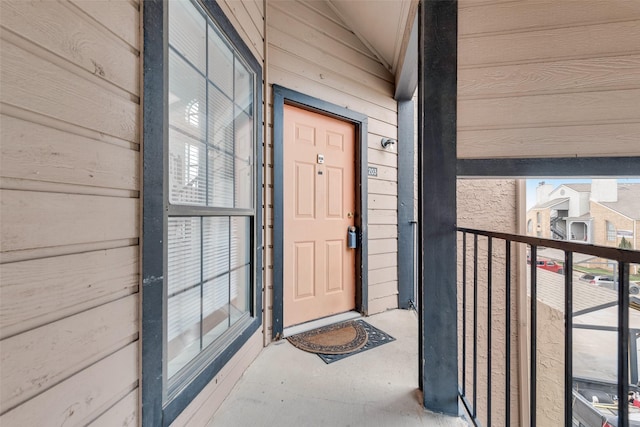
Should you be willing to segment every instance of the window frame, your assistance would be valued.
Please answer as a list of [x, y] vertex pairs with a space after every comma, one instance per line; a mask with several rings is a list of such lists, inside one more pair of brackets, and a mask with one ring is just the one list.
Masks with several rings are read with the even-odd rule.
[[[163, 361], [166, 350], [167, 301], [166, 296], [169, 204], [168, 157], [169, 112], [167, 99], [169, 78], [168, 3], [162, 0], [142, 2], [143, 14], [143, 98], [142, 113], [143, 142], [142, 150], [143, 164], [142, 179], [141, 298], [141, 399], [142, 407], [141, 422], [143, 426], [169, 426], [178, 416], [209, 383], [262, 325], [262, 260], [263, 256], [262, 235], [263, 208], [262, 203], [263, 122], [262, 111], [263, 73], [261, 63], [244, 42], [219, 5], [213, 0], [194, 1], [208, 16], [249, 70], [255, 74], [254, 98], [254, 127], [255, 131], [253, 177], [253, 210], [216, 208], [216, 213], [232, 216], [249, 216], [251, 225], [252, 273], [253, 280], [250, 295], [253, 313], [243, 329], [224, 337], [224, 345], [211, 355], [202, 355], [201, 365], [188, 376], [176, 392], [166, 400], [168, 383], [164, 370]], [[211, 209], [199, 213], [197, 207], [171, 205], [171, 215], [202, 216], [211, 214]]]

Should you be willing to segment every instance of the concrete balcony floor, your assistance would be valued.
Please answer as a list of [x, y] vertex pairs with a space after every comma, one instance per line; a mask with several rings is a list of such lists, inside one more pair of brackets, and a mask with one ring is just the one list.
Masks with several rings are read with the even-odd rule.
[[274, 343], [266, 347], [245, 373], [214, 416], [211, 427], [232, 426], [278, 426], [282, 427], [315, 426], [437, 426], [448, 427], [469, 425], [460, 418], [448, 417], [428, 412], [421, 407], [421, 394], [418, 390], [418, 317], [413, 311], [393, 310], [366, 318], [367, 322], [393, 336], [395, 341], [327, 365], [317, 355], [305, 352], [294, 347], [285, 340]]

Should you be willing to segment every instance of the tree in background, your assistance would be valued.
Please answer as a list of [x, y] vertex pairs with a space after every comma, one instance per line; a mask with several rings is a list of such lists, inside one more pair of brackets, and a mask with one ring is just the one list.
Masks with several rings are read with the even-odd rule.
[[632, 249], [632, 244], [628, 239], [627, 241], [623, 236], [618, 246], [619, 248], [624, 249]]

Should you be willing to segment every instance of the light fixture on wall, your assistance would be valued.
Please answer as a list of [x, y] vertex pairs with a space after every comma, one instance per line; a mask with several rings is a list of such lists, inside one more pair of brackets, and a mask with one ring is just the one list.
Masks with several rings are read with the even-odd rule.
[[382, 147], [386, 149], [389, 145], [391, 145], [395, 144], [396, 141], [394, 139], [390, 138], [383, 138], [382, 137], [381, 142]]

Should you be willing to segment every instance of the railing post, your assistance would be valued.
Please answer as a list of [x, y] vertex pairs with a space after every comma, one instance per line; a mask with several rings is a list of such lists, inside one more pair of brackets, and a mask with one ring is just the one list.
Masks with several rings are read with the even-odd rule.
[[427, 1], [420, 2], [419, 23], [419, 64], [418, 77], [419, 81], [418, 148], [421, 159], [420, 177], [421, 277], [422, 304], [421, 309], [422, 332], [420, 337], [422, 352], [421, 363], [424, 407], [435, 412], [458, 416], [457, 290], [456, 233], [456, 164], [457, 42], [457, 0]]
[[486, 403], [487, 405], [486, 426], [491, 427], [492, 413], [491, 405], [492, 401], [492, 322], [492, 260], [493, 256], [492, 251], [492, 237], [488, 237], [487, 246], [487, 328], [487, 399]]
[[537, 371], [537, 246], [531, 244], [530, 257], [531, 261], [530, 266], [531, 287], [530, 306], [530, 393], [530, 427], [536, 427], [536, 405], [537, 383], [536, 379]]
[[466, 395], [466, 325], [467, 321], [466, 317], [467, 303], [467, 258], [466, 254], [467, 248], [467, 233], [463, 232], [462, 235], [462, 305], [461, 309], [462, 311], [462, 338], [461, 342], [462, 348], [461, 357], [462, 371], [461, 380], [462, 384], [460, 388], [463, 396]]
[[573, 253], [569, 251], [565, 251], [565, 259], [563, 269], [564, 273], [565, 299], [565, 378], [565, 397], [564, 401], [565, 411], [565, 425], [571, 425], [572, 421], [573, 383]]
[[618, 281], [618, 381], [618, 404], [619, 408], [618, 413], [618, 427], [625, 427], [629, 425], [628, 417], [629, 415], [628, 394], [629, 388], [629, 264], [625, 262], [619, 262]]
[[473, 394], [473, 411], [472, 416], [474, 419], [478, 416], [477, 409], [477, 380], [478, 358], [478, 281], [478, 235], [474, 233], [473, 271], [473, 388], [472, 386]]
[[505, 240], [506, 244], [505, 251], [505, 305], [506, 309], [505, 330], [505, 421], [504, 425], [508, 426], [511, 422], [511, 339], [511, 287], [511, 240]]
[[639, 380], [638, 375], [638, 344], [637, 346], [638, 333], [640, 333], [640, 329], [630, 329], [629, 334], [629, 349], [630, 381], [631, 384], [638, 384]]

